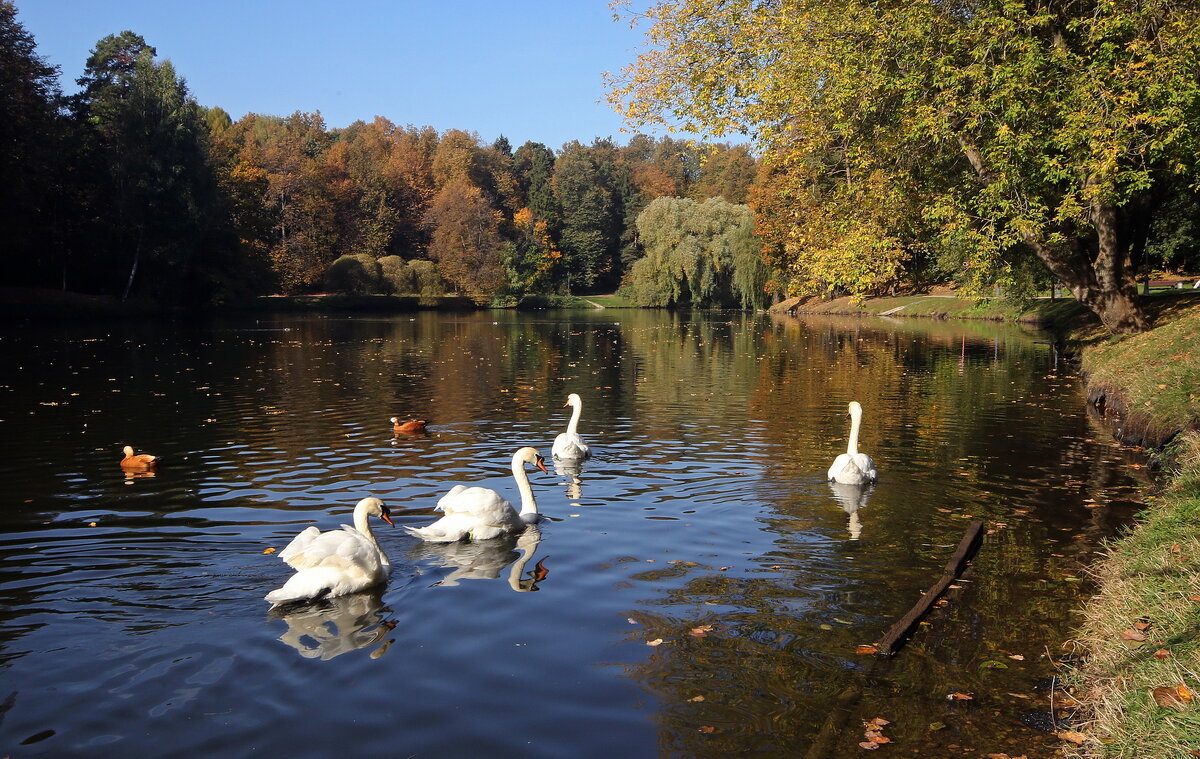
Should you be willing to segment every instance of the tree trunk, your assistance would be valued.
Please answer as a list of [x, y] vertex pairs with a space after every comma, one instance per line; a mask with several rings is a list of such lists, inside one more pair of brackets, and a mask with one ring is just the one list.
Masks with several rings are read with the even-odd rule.
[[138, 266], [140, 257], [141, 237], [142, 237], [140, 227], [136, 237], [135, 244], [134, 255], [128, 279], [121, 298], [122, 302], [126, 301], [129, 296], [134, 281]]
[[[1138, 301], [1136, 275], [1133, 268], [1129, 242], [1121, 233], [1116, 206], [1097, 200], [1092, 202], [1091, 215], [1096, 234], [1095, 251], [1080, 236], [1070, 239], [1065, 250], [1050, 245], [1041, 237], [1028, 229], [1022, 229], [1021, 236], [1037, 256], [1080, 302], [1096, 314], [1107, 329], [1114, 333], [1135, 333], [1149, 330], [1149, 324]], [[987, 186], [996, 180], [977, 147], [960, 134], [959, 144], [981, 183]]]

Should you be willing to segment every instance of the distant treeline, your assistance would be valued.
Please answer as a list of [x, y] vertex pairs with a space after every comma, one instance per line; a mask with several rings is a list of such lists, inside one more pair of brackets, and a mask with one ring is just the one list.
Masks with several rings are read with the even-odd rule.
[[[318, 114], [296, 113], [286, 117], [249, 114], [235, 122], [219, 107], [202, 107], [191, 97], [183, 79], [141, 36], [128, 31], [101, 39], [89, 57], [76, 95], [61, 93], [57, 70], [39, 58], [10, 1], [0, 0], [0, 99], [7, 115], [0, 123], [0, 207], [7, 285], [60, 289], [189, 307], [226, 302], [258, 294], [322, 292], [461, 293], [509, 302], [529, 294], [595, 293], [624, 287], [646, 305], [763, 305], [768, 279], [746, 201], [758, 167], [747, 147], [635, 135], [622, 147], [609, 138], [567, 143], [556, 150], [532, 141], [515, 148], [503, 137], [488, 146], [469, 131], [399, 126], [383, 118], [330, 130]], [[686, 240], [690, 253], [682, 258], [645, 246], [647, 236], [670, 246]], [[658, 198], [670, 211], [649, 215], [639, 230], [638, 219]]]

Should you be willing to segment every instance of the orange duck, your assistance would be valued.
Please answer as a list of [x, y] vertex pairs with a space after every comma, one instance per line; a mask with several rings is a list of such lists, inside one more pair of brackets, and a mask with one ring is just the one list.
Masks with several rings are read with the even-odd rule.
[[134, 454], [134, 447], [126, 445], [123, 450], [124, 456], [120, 463], [121, 468], [136, 470], [147, 470], [154, 469], [157, 465], [160, 457], [148, 454]]
[[392, 417], [390, 421], [393, 423], [393, 431], [396, 433], [413, 434], [425, 431], [427, 420], [411, 420], [404, 422], [400, 422], [398, 417]]

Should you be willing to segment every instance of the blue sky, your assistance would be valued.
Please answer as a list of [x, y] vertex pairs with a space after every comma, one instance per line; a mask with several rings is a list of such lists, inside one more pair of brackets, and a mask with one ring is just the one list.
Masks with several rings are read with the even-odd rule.
[[620, 144], [628, 141], [620, 118], [604, 101], [603, 71], [615, 73], [634, 59], [642, 43], [642, 31], [631, 29], [626, 21], [614, 21], [606, 0], [345, 0], [340, 2], [237, 0], [15, 0], [18, 20], [37, 41], [39, 55], [60, 68], [62, 89], [71, 93], [91, 49], [100, 38], [128, 29], [142, 35], [161, 57], [171, 60], [200, 104], [225, 108], [235, 120], [248, 112], [283, 115], [298, 111], [320, 111], [330, 128], [381, 115], [398, 124], [475, 131], [487, 143], [504, 134], [515, 147], [530, 139], [556, 149], [573, 138], [589, 144], [595, 137], [613, 136]]

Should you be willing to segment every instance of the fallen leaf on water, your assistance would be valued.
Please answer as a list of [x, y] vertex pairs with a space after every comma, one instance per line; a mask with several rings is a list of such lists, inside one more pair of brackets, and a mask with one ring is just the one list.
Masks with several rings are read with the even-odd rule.
[[701, 726], [697, 729], [703, 733], [712, 733], [716, 732], [716, 728], [711, 726]]
[[868, 741], [864, 741], [857, 744], [862, 748], [866, 750], [875, 750], [879, 748], [879, 744], [872, 742]]
[[876, 717], [864, 723], [865, 725], [882, 727], [892, 723], [888, 720], [880, 717]]
[[1008, 658], [1019, 661], [1022, 661], [1026, 658], [1022, 655], [1018, 654], [1013, 654], [1008, 656], [1010, 657]]
[[689, 634], [696, 637], [704, 637], [709, 632], [713, 630], [713, 625], [701, 625], [690, 630]]
[[875, 645], [858, 645], [855, 651], [856, 654], [873, 654], [877, 653], [878, 649]]
[[872, 731], [868, 731], [864, 736], [871, 742], [880, 744], [889, 743], [890, 739], [881, 733]]
[[635, 619], [631, 618], [627, 618], [627, 620], [628, 624], [633, 625], [639, 624], [638, 623]]
[[664, 642], [662, 638], [657, 638], [646, 642], [646, 645], [651, 646], [659, 646]]
[[90, 522], [89, 522], [88, 526], [91, 527], [96, 527], [98, 523], [94, 521]]
[[1063, 731], [1056, 733], [1057, 737], [1074, 743], [1078, 745], [1082, 745], [1087, 740], [1087, 736], [1082, 733], [1074, 731]]
[[939, 731], [947, 728], [947, 725], [945, 723], [938, 721], [929, 724], [928, 729], [932, 731]]
[[701, 702], [705, 701], [705, 697], [702, 695], [698, 695], [689, 699], [689, 701], [694, 702]]
[[271, 554], [275, 552], [277, 550], [273, 547], [269, 547], [264, 549], [262, 553], [265, 554]]
[[955, 692], [948, 694], [947, 699], [950, 700], [973, 700], [974, 696], [966, 693], [958, 692]]

